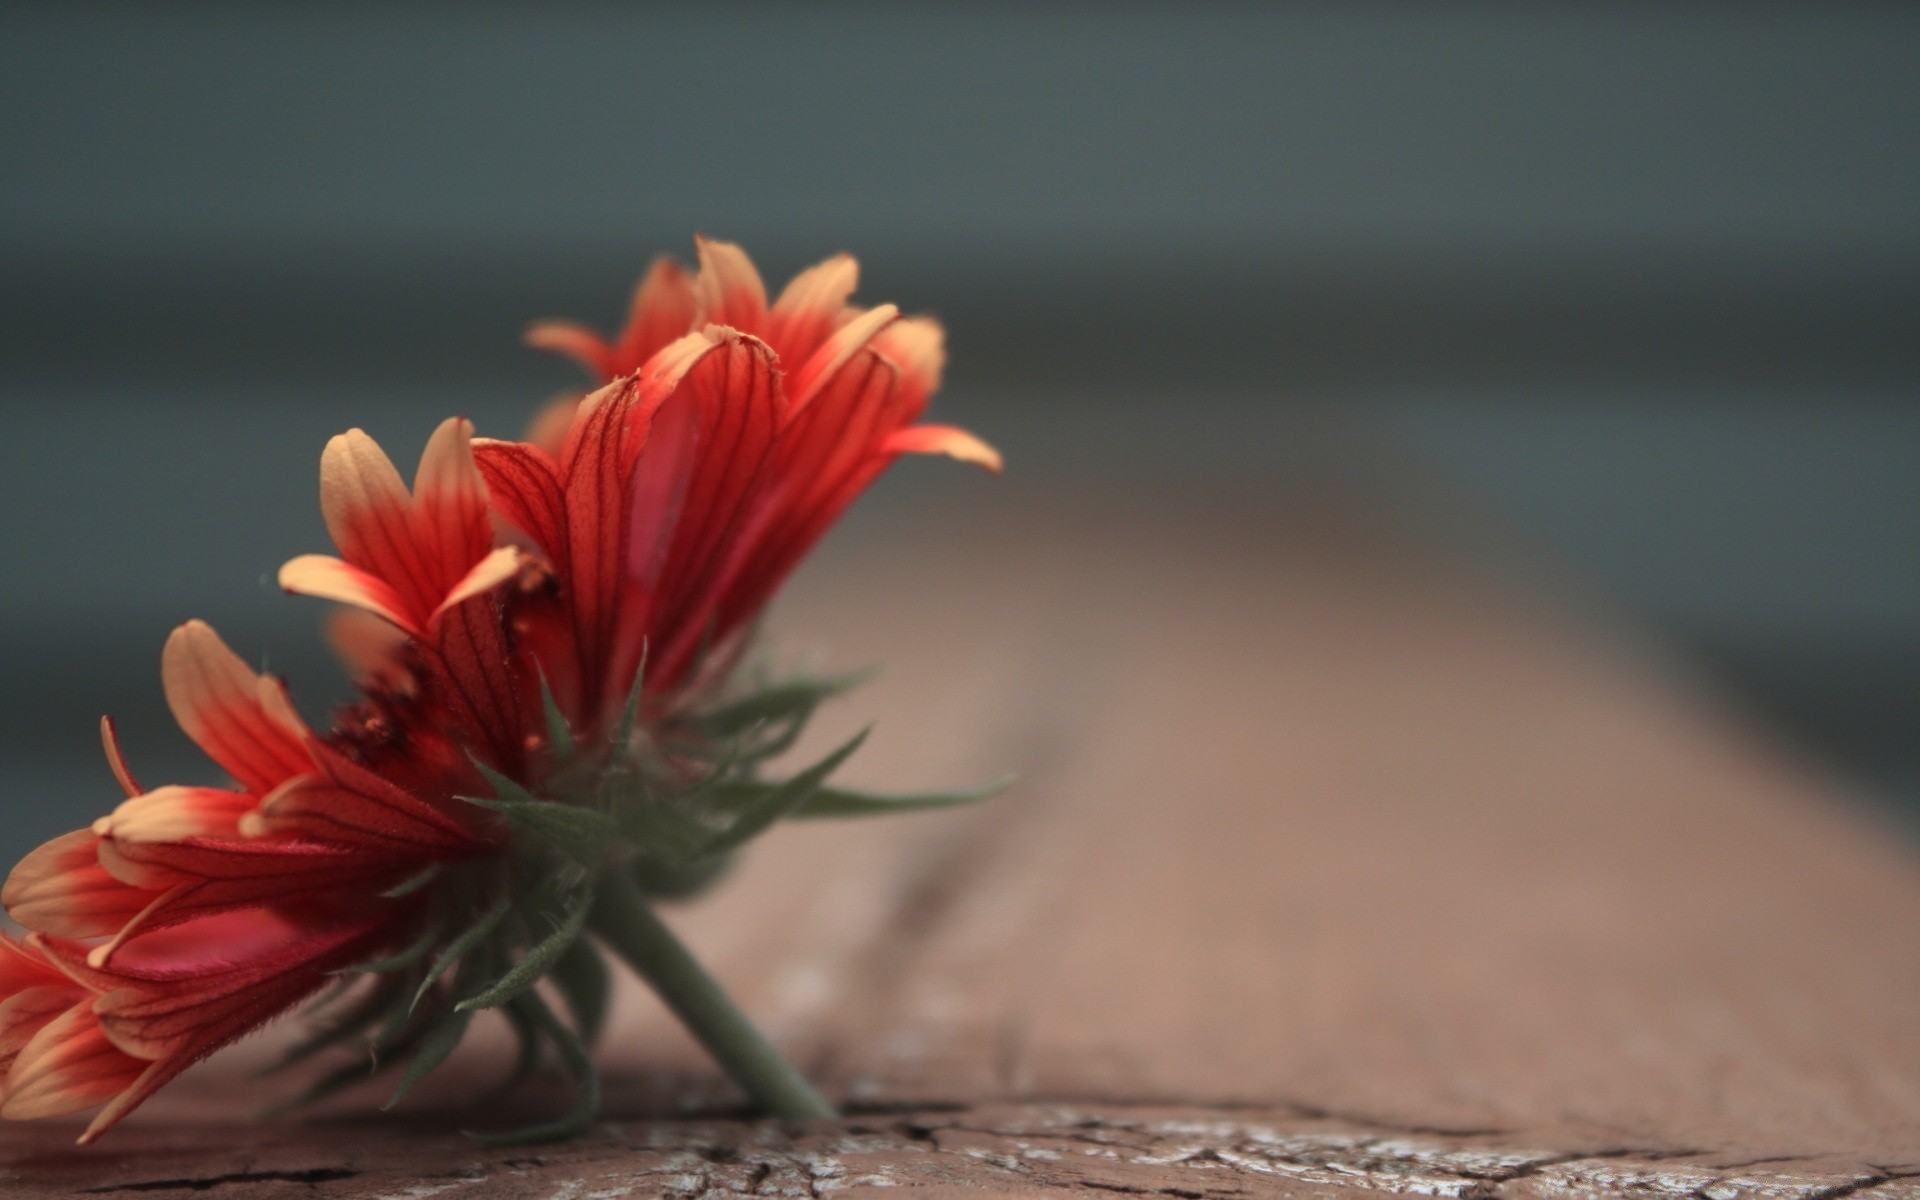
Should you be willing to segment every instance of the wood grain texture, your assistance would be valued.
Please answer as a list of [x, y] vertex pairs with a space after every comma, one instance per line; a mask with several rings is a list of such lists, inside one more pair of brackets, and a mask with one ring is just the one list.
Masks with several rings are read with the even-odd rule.
[[631, 988], [608, 1039], [609, 1118], [587, 1138], [557, 1149], [481, 1150], [453, 1130], [514, 1115], [457, 1106], [499, 1064], [483, 1037], [406, 1114], [374, 1120], [366, 1093], [302, 1121], [260, 1126], [246, 1116], [266, 1094], [234, 1080], [267, 1049], [252, 1043], [201, 1069], [96, 1149], [70, 1149], [71, 1127], [7, 1127], [4, 1195], [586, 1196], [816, 1193], [1286, 1195], [1920, 1196], [1920, 872], [1912, 850], [1853, 810], [1837, 787], [1678, 685], [1650, 660], [1344, 506], [1296, 496], [1283, 503], [1145, 504], [1120, 498], [1017, 494], [982, 505], [908, 513], [831, 549], [782, 603], [774, 638], [785, 656], [889, 667], [815, 732], [817, 746], [877, 715], [881, 724], [847, 780], [882, 787], [939, 787], [1019, 771], [1011, 791], [970, 811], [869, 823], [789, 826], [755, 848], [730, 884], [672, 919], [766, 1030], [855, 1115], [814, 1129], [732, 1118], [740, 1099], [650, 998]]

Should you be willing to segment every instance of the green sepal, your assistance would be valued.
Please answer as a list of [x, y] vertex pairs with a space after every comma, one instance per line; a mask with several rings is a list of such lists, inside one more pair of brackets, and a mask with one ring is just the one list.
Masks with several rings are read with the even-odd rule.
[[475, 923], [449, 943], [429, 967], [424, 978], [415, 991], [409, 1005], [409, 1011], [417, 1007], [430, 988], [445, 972], [493, 933], [511, 910], [511, 896], [504, 893]]
[[701, 851], [701, 857], [726, 853], [742, 845], [806, 802], [832, 772], [864, 742], [871, 730], [870, 725], [814, 766], [772, 788], [743, 807], [732, 824], [711, 839]]
[[620, 718], [610, 733], [610, 746], [625, 747], [632, 741], [638, 722], [643, 693], [649, 647], [644, 642], [641, 649], [641, 656], [630, 691], [625, 700]]
[[592, 902], [592, 888], [580, 887], [570, 899], [570, 907], [557, 927], [533, 947], [504, 975], [489, 988], [456, 1004], [456, 1011], [465, 1012], [501, 1005], [527, 992], [561, 957], [582, 931]]
[[442, 864], [434, 863], [381, 894], [385, 898], [399, 899], [415, 894], [436, 879], [442, 871]]
[[598, 1113], [601, 1089], [599, 1077], [581, 1040], [556, 1017], [537, 993], [527, 992], [519, 1001], [528, 1019], [554, 1044], [576, 1086], [575, 1106], [557, 1120], [501, 1133], [464, 1130], [465, 1136], [484, 1145], [519, 1145], [566, 1140], [584, 1131]]
[[445, 1062], [464, 1036], [471, 1018], [471, 1013], [457, 1010], [432, 1026], [421, 1038], [393, 1094], [382, 1107], [383, 1111], [390, 1109], [400, 1102], [419, 1082]]
[[559, 708], [551, 690], [546, 675], [542, 673], [539, 680], [543, 712], [552, 760], [557, 764], [572, 758], [576, 750], [576, 742], [571, 726]]
[[706, 853], [714, 831], [671, 802], [642, 799], [620, 805], [615, 810], [622, 834], [646, 859], [669, 866], [681, 865]]
[[823, 679], [796, 678], [774, 684], [698, 716], [694, 722], [707, 737], [722, 739], [734, 737], [760, 723], [806, 716], [823, 701], [857, 687], [873, 678], [877, 671], [870, 669], [842, 676]]
[[538, 1067], [541, 1056], [541, 1044], [538, 1025], [524, 1011], [524, 1002], [517, 1000], [501, 1007], [500, 1011], [505, 1017], [516, 1038], [516, 1057], [512, 1071], [489, 1092], [489, 1097], [501, 1095], [509, 1092], [529, 1076]]
[[353, 972], [375, 974], [382, 974], [398, 972], [414, 966], [428, 954], [440, 938], [440, 926], [434, 923], [413, 943], [393, 955], [366, 961], [332, 972], [338, 974]]
[[[581, 937], [570, 943], [548, 973], [566, 1003], [582, 1042], [589, 1047], [595, 1043], [604, 1025], [611, 998], [611, 976], [597, 946], [589, 938]], [[514, 1010], [510, 1005], [508, 1010], [510, 1018]]]
[[736, 856], [729, 854], [714, 854], [691, 861], [666, 862], [647, 856], [636, 857], [630, 865], [631, 876], [644, 895], [656, 900], [669, 901], [686, 899], [698, 894], [718, 881], [733, 865]]
[[[960, 806], [989, 798], [1006, 789], [1015, 779], [1009, 775], [977, 788], [947, 792], [895, 795], [877, 794], [822, 786], [788, 815], [792, 819], [809, 819], [875, 816]], [[758, 782], [734, 787], [763, 788], [769, 786]]]
[[[272, 1063], [256, 1072], [256, 1078], [290, 1067], [361, 1032], [389, 1011], [389, 1006], [396, 1003], [403, 985], [397, 981], [383, 981], [374, 987], [351, 1009], [291, 1045]], [[309, 1005], [307, 1011], [312, 1012], [334, 999], [342, 989], [361, 982], [350, 977], [331, 993]]]
[[617, 824], [604, 813], [575, 805], [540, 799], [516, 782], [474, 758], [473, 763], [494, 790], [494, 798], [459, 797], [466, 802], [501, 813], [512, 824], [541, 838], [568, 857], [585, 865], [600, 861], [619, 832]]

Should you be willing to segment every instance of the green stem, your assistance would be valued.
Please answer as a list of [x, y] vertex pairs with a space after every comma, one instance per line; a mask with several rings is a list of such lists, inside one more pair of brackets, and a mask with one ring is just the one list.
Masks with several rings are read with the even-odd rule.
[[639, 973], [758, 1107], [782, 1119], [834, 1118], [837, 1111], [766, 1041], [657, 915], [626, 871], [617, 867], [602, 874], [591, 919], [594, 932]]

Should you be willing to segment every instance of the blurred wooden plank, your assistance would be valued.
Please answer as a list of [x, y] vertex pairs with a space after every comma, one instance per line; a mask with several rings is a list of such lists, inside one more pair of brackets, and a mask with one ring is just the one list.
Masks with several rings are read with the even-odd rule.
[[731, 884], [675, 919], [752, 1014], [857, 1115], [811, 1131], [725, 1118], [739, 1100], [655, 1004], [635, 990], [610, 1036], [608, 1121], [569, 1147], [488, 1152], [459, 1140], [457, 1101], [494, 1062], [479, 1046], [401, 1123], [365, 1116], [366, 1096], [303, 1124], [239, 1124], [257, 1097], [232, 1079], [262, 1049], [241, 1047], [89, 1152], [65, 1147], [71, 1128], [8, 1127], [7, 1195], [185, 1191], [326, 1196], [812, 1194], [897, 1187], [1047, 1195], [1119, 1190], [1185, 1195], [1920, 1195], [1920, 971], [1920, 873], [1911, 850], [1854, 812], [1833, 785], [1727, 720], [1634, 654], [1338, 505], [1156, 505], [1035, 495], [883, 523], [831, 549], [783, 603], [775, 642], [790, 655], [816, 647], [838, 666], [886, 662], [888, 675], [840, 705], [819, 743], [879, 713], [882, 724], [849, 779], [877, 786], [936, 787], [1019, 770], [1014, 790], [971, 811], [877, 823], [790, 827], [759, 845]]

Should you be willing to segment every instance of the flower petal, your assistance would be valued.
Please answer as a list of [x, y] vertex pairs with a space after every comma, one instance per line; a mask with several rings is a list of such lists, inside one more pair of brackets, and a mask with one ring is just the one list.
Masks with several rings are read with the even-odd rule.
[[915, 420], [924, 412], [929, 398], [939, 388], [945, 363], [944, 330], [939, 322], [928, 316], [907, 317], [888, 326], [871, 344], [872, 349], [897, 367], [901, 373], [900, 389], [902, 394], [897, 403], [902, 423]]
[[[79, 1002], [90, 999], [89, 995], [64, 976], [56, 973], [57, 978], [13, 992], [0, 1002], [0, 1072], [4, 1071], [18, 1052], [49, 1022]], [[4, 1095], [4, 1081], [0, 1079], [0, 1095]]]
[[427, 581], [441, 608], [452, 602], [444, 599], [493, 548], [487, 487], [473, 460], [473, 425], [462, 417], [446, 419], [430, 437], [419, 462], [411, 501], [416, 551], [429, 577]]
[[458, 604], [489, 591], [517, 575], [525, 561], [521, 551], [515, 547], [508, 546], [494, 550], [473, 565], [464, 578], [457, 581], [432, 616], [436, 617]]
[[473, 444], [476, 464], [487, 484], [491, 502], [503, 518], [530, 538], [563, 574], [567, 568], [566, 505], [557, 464], [538, 445], [479, 439]]
[[249, 794], [209, 788], [168, 785], [126, 800], [109, 815], [94, 822], [93, 833], [119, 841], [148, 842], [175, 841], [190, 837], [235, 836], [240, 818], [258, 804], [257, 798]]
[[335, 609], [326, 620], [325, 634], [330, 645], [356, 684], [364, 688], [407, 694], [413, 693], [416, 682], [410, 665], [403, 655], [410, 641], [406, 634], [389, 621], [360, 608]]
[[750, 259], [738, 245], [697, 236], [695, 240], [700, 268], [694, 287], [698, 315], [694, 324], [718, 323], [753, 332], [761, 328], [766, 315], [767, 304], [764, 284]]
[[28, 854], [11, 870], [0, 896], [11, 919], [28, 929], [57, 936], [79, 938], [106, 936], [118, 931], [153, 900], [154, 891], [127, 885], [107, 871], [99, 861], [101, 838], [90, 829], [81, 829], [49, 841]]
[[523, 342], [531, 348], [556, 352], [575, 359], [597, 378], [610, 378], [613, 374], [614, 350], [599, 333], [581, 324], [563, 320], [550, 320], [534, 323], [523, 334]]
[[349, 604], [380, 616], [417, 638], [425, 632], [409, 613], [406, 601], [379, 577], [331, 556], [307, 553], [290, 560], [280, 568], [278, 583], [286, 591]]
[[654, 260], [636, 288], [626, 323], [619, 337], [606, 378], [632, 372], [659, 350], [694, 327], [698, 305], [693, 282], [681, 265], [669, 257], [663, 256]]
[[[529, 422], [523, 441], [541, 450], [557, 460], [574, 421], [583, 398], [582, 394], [569, 392], [559, 395], [540, 408]], [[490, 439], [477, 439], [476, 448], [483, 443]]]
[[169, 706], [183, 731], [248, 791], [265, 792], [291, 776], [312, 769], [305, 746], [308, 731], [291, 706], [279, 681], [253, 672], [204, 622], [190, 621], [173, 630], [162, 652], [162, 683]]
[[353, 429], [330, 440], [322, 455], [320, 483], [322, 513], [330, 535], [345, 562], [384, 581], [401, 603], [400, 610], [416, 623], [440, 601], [431, 579], [431, 565], [424, 560], [416, 540], [412, 501], [394, 465], [377, 443], [360, 429]]
[[798, 274], [782, 291], [768, 315], [764, 337], [785, 364], [803, 363], [847, 317], [847, 300], [857, 288], [859, 270], [857, 260], [843, 252]]
[[841, 373], [846, 364], [883, 330], [899, 319], [898, 309], [890, 304], [882, 304], [844, 325], [795, 370], [789, 386], [790, 415], [798, 415]]
[[143, 791], [130, 771], [118, 741], [116, 727], [111, 717], [102, 715], [100, 727], [103, 749], [114, 777], [129, 798]]
[[124, 1053], [107, 1039], [91, 1006], [80, 1002], [44, 1026], [20, 1051], [7, 1075], [5, 1104], [0, 1106], [0, 1116], [12, 1119], [30, 1119], [68, 1114], [96, 1106], [127, 1088], [148, 1069], [149, 1063]]
[[956, 427], [926, 424], [896, 430], [881, 443], [882, 453], [895, 454], [905, 453], [942, 454], [960, 461], [977, 464], [998, 475], [1002, 470], [1002, 457], [996, 449], [971, 433]]

